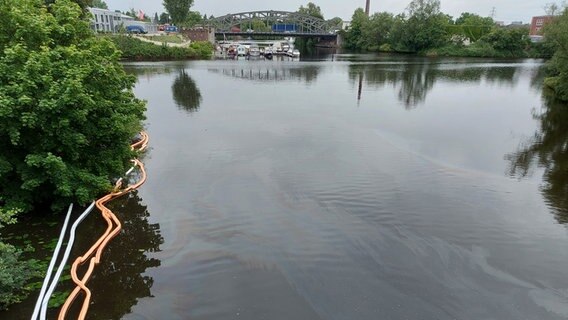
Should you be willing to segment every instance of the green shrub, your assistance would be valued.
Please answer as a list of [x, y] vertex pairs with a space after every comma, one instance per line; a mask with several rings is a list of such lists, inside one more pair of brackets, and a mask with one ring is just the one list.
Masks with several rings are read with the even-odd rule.
[[57, 0], [47, 12], [42, 0], [5, 0], [0, 2], [0, 11], [7, 27], [0, 30], [0, 102], [0, 208], [28, 212], [38, 205], [50, 205], [57, 210], [73, 202], [85, 204], [111, 188], [111, 179], [122, 174], [133, 155], [130, 146], [131, 139], [142, 128], [141, 121], [144, 117], [144, 103], [136, 99], [131, 91], [136, 81], [134, 77], [126, 75], [119, 61], [119, 53], [114, 45], [106, 39], [94, 36], [87, 21], [81, 20], [82, 9], [70, 0]]
[[378, 50], [381, 52], [392, 52], [394, 51], [391, 46], [390, 44], [382, 44], [379, 48]]
[[530, 57], [535, 58], [549, 59], [552, 58], [557, 49], [557, 45], [554, 43], [550, 41], [545, 41], [537, 43], [532, 43], [528, 51]]
[[120, 35], [108, 36], [112, 40], [122, 53], [122, 59], [132, 61], [146, 61], [169, 60], [183, 60], [208, 59], [211, 57], [213, 50], [213, 46], [208, 42], [194, 42], [188, 47], [170, 47], [165, 44], [157, 45], [139, 40], [139, 39], [130, 36]]
[[7, 309], [9, 305], [20, 302], [27, 297], [31, 289], [27, 284], [31, 278], [39, 276], [38, 267], [35, 260], [24, 260], [20, 258], [23, 252], [10, 245], [0, 242], [0, 310]]

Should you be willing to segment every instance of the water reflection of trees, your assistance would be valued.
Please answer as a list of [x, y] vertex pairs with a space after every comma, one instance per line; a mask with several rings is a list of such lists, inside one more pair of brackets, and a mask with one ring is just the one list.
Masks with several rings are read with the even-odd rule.
[[245, 80], [262, 82], [287, 81], [291, 81], [304, 82], [309, 84], [316, 80], [320, 71], [320, 67], [312, 65], [306, 66], [285, 68], [287, 67], [277, 68], [272, 67], [268, 68], [242, 68], [220, 69], [209, 69], [209, 72], [220, 74], [224, 76], [231, 77], [241, 80]]
[[177, 106], [189, 112], [194, 112], [198, 111], [201, 103], [202, 99], [201, 93], [194, 80], [189, 76], [185, 70], [181, 70], [179, 74], [174, 81], [172, 88], [173, 97], [175, 102]]
[[545, 199], [551, 208], [558, 222], [563, 224], [568, 223], [568, 105], [557, 100], [549, 95], [545, 95], [543, 111], [539, 114], [535, 113], [534, 118], [540, 121], [540, 129], [514, 153], [507, 155], [506, 159], [510, 162], [509, 175], [523, 177], [529, 175], [536, 167], [544, 169], [543, 184], [541, 191]]
[[149, 257], [148, 253], [160, 251], [160, 246], [164, 241], [160, 233], [160, 228], [158, 224], [151, 224], [149, 220], [150, 214], [138, 194], [134, 192], [127, 196], [113, 201], [110, 207], [119, 217], [123, 223], [123, 230], [118, 236], [114, 238], [105, 252], [102, 260], [89, 284], [93, 295], [92, 300], [93, 305], [89, 312], [89, 317], [93, 319], [119, 319], [131, 312], [131, 307], [137, 304], [138, 299], [151, 296], [151, 288], [153, 284], [153, 278], [144, 274], [148, 268], [160, 267], [160, 260]]
[[352, 64], [349, 68], [349, 77], [352, 83], [359, 83], [362, 77], [364, 86], [373, 87], [393, 86], [398, 92], [398, 98], [408, 110], [414, 108], [425, 102], [428, 94], [434, 87], [435, 83], [440, 80], [455, 82], [469, 82], [476, 83], [484, 80], [490, 83], [500, 85], [514, 85], [516, 78], [518, 67], [485, 67], [479, 66], [457, 67], [441, 64], [427, 63], [422, 62], [418, 63], [396, 64]]

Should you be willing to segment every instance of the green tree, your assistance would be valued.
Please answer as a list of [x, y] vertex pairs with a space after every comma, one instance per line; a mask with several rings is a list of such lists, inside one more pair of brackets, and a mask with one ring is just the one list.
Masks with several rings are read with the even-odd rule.
[[96, 8], [107, 9], [108, 9], [108, 6], [105, 1], [101, 0], [92, 0], [92, 7]]
[[298, 13], [304, 14], [321, 19], [324, 19], [324, 16], [322, 12], [321, 8], [312, 2], [309, 2], [306, 7], [302, 6], [298, 9]]
[[544, 32], [545, 39], [555, 45], [556, 51], [553, 57], [549, 63], [550, 77], [546, 79], [545, 84], [549, 87], [554, 90], [558, 98], [564, 101], [568, 101], [568, 8], [564, 8], [563, 13], [555, 18], [554, 20], [545, 27]]
[[328, 20], [329, 23], [338, 27], [338, 29], [341, 29], [343, 23], [343, 19], [339, 17], [335, 17], [333, 18]]
[[461, 35], [465, 38], [470, 40], [471, 42], [475, 42], [485, 35], [491, 32], [495, 26], [495, 23], [491, 17], [482, 17], [476, 14], [466, 12], [461, 15], [457, 20], [456, 18], [455, 24], [452, 28], [454, 34]]
[[[39, 204], [52, 204], [55, 208], [73, 202], [85, 203], [111, 188], [110, 179], [122, 174], [133, 155], [129, 147], [131, 139], [141, 127], [145, 105], [133, 96], [132, 89], [135, 79], [125, 74], [119, 62], [120, 54], [109, 41], [94, 36], [80, 6], [69, 0], [57, 0], [47, 8], [43, 0], [1, 0], [0, 15], [3, 25], [0, 31], [0, 129], [0, 147], [3, 151], [0, 155], [0, 225], [14, 222], [15, 214], [29, 211]], [[34, 274], [31, 261], [21, 261], [21, 251], [0, 242], [0, 309], [20, 300], [27, 294], [25, 284]]]
[[[93, 0], [71, 0], [80, 6], [83, 11], [82, 17], [84, 17], [85, 12], [86, 12], [88, 7], [93, 7]], [[54, 3], [57, 0], [44, 0], [45, 4], [48, 6]]]
[[159, 23], [162, 24], [166, 24], [170, 22], [170, 19], [168, 14], [164, 12], [165, 13], [161, 13], [159, 17]]
[[372, 49], [378, 49], [382, 45], [389, 43], [390, 39], [391, 32], [394, 24], [394, 18], [393, 14], [386, 12], [382, 12], [373, 14], [369, 19], [368, 23], [364, 29], [363, 28], [362, 36], [364, 40], [364, 44], [367, 48]]
[[130, 10], [126, 12], [124, 12], [124, 14], [134, 18], [137, 18], [138, 15], [136, 10], [134, 8], [130, 8]]
[[155, 13], [154, 16], [153, 21], [154, 23], [158, 23], [159, 19], [158, 13]]
[[408, 51], [417, 52], [432, 48], [440, 47], [446, 44], [449, 39], [447, 28], [451, 19], [446, 15], [441, 12], [439, 0], [413, 0], [409, 5], [407, 9], [407, 18], [404, 22], [403, 30], [399, 30], [400, 33], [397, 46]]
[[49, 204], [59, 207], [70, 202], [87, 203], [111, 187], [110, 180], [123, 173], [133, 155], [129, 146], [131, 139], [141, 127], [141, 122], [145, 108], [143, 103], [135, 98], [131, 90], [136, 80], [125, 74], [119, 62], [120, 53], [109, 40], [93, 36], [87, 21], [81, 19], [81, 9], [69, 0], [58, 0], [47, 12], [41, 0], [2, 0], [0, 4], [0, 14], [3, 18], [4, 28], [0, 29], [0, 94], [0, 146], [3, 151], [0, 157], [0, 209], [5, 210], [29, 211], [39, 204]]
[[183, 25], [188, 27], [192, 27], [198, 24], [200, 24], [203, 20], [201, 14], [197, 11], [190, 11]]
[[254, 30], [256, 32], [267, 32], [271, 31], [271, 27], [269, 26], [263, 21], [259, 19], [253, 19], [250, 23], [250, 29]]
[[[318, 43], [319, 39], [315, 37], [304, 37], [296, 39], [295, 47], [304, 52], [307, 52], [315, 48], [315, 45]], [[320, 7], [311, 2], [309, 2], [306, 7], [302, 6], [298, 9], [297, 13], [308, 15], [320, 19], [324, 19], [323, 14]], [[253, 30], [258, 31], [270, 31], [271, 27], [264, 24], [257, 23], [257, 28], [253, 28]]]
[[164, 0], [163, 4], [165, 8], [172, 20], [173, 24], [180, 24], [184, 23], [187, 19], [189, 15], [191, 6], [193, 5], [193, 0]]
[[352, 17], [351, 25], [345, 35], [345, 47], [349, 49], [356, 50], [366, 49], [366, 44], [363, 33], [366, 28], [368, 28], [369, 18], [361, 7], [355, 10], [355, 11]]
[[528, 39], [529, 32], [528, 28], [514, 28], [510, 29], [502, 28], [495, 28], [492, 32], [480, 38], [480, 40], [491, 45], [495, 50], [508, 53], [512, 56], [522, 56], [525, 49], [529, 46], [530, 42], [529, 37]]

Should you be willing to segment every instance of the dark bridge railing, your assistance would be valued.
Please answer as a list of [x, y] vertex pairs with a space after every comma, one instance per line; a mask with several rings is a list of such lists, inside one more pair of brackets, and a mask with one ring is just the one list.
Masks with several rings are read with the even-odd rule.
[[[218, 34], [224, 33], [227, 34], [231, 33], [246, 34], [247, 30], [255, 34], [264, 33], [262, 34], [273, 33], [264, 31], [256, 32], [249, 27], [255, 21], [260, 21], [264, 22], [266, 26], [275, 31], [278, 31], [275, 26], [288, 25], [294, 25], [293, 30], [287, 30], [283, 33], [289, 33], [295, 35], [328, 35], [333, 34], [342, 27], [333, 22], [302, 14], [296, 12], [276, 11], [253, 11], [233, 14], [229, 14], [224, 16], [208, 20], [207, 23], [216, 28]], [[240, 26], [241, 32], [233, 32], [235, 26]]]

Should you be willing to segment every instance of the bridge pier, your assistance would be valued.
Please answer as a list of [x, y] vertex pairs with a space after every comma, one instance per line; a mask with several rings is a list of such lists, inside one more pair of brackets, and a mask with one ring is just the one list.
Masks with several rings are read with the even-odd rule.
[[343, 47], [344, 39], [344, 37], [342, 33], [338, 33], [337, 36], [336, 40], [336, 44], [337, 48], [339, 48]]

